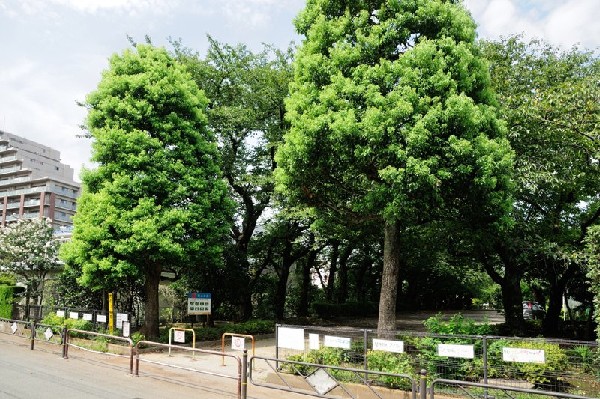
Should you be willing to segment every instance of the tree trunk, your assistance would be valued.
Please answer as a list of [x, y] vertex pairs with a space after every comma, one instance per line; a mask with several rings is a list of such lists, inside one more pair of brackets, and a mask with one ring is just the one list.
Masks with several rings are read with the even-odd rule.
[[297, 311], [298, 316], [303, 317], [309, 316], [309, 294], [312, 283], [311, 278], [311, 274], [310, 272], [313, 266], [315, 265], [318, 252], [315, 250], [311, 250], [309, 254], [303, 263], [302, 272], [302, 282], [299, 301], [299, 307]]
[[353, 244], [349, 243], [344, 249], [340, 257], [339, 264], [339, 288], [337, 294], [337, 303], [345, 303], [348, 299], [348, 260], [353, 250]]
[[146, 270], [145, 283], [144, 285], [146, 298], [145, 307], [145, 329], [146, 337], [151, 340], [159, 338], [159, 303], [158, 290], [162, 268], [160, 264], [150, 264]]
[[559, 325], [560, 315], [562, 308], [562, 300], [565, 289], [564, 284], [550, 285], [549, 296], [549, 302], [547, 312], [543, 321], [543, 329], [545, 337], [557, 337], [559, 330]]
[[505, 315], [505, 322], [508, 329], [512, 332], [517, 333], [521, 333], [524, 327], [522, 301], [522, 293], [520, 285], [521, 274], [512, 272], [508, 267], [505, 271], [505, 275], [501, 285], [502, 299]]
[[337, 272], [337, 268], [339, 252], [339, 242], [335, 240], [332, 244], [332, 251], [330, 261], [330, 270], [327, 284], [326, 297], [327, 302], [332, 302], [334, 295], [333, 295], [335, 287], [335, 277]]
[[275, 313], [276, 320], [279, 321], [283, 320], [285, 311], [285, 303], [287, 291], [287, 285], [290, 269], [293, 263], [292, 250], [292, 242], [288, 240], [285, 244], [284, 251], [282, 255], [282, 259], [281, 266], [278, 272], [278, 280], [274, 299]]
[[401, 252], [400, 233], [400, 221], [386, 222], [385, 227], [383, 269], [381, 281], [381, 285], [379, 307], [378, 334], [381, 336], [387, 336], [396, 329], [396, 304], [398, 284], [398, 280], [400, 269], [400, 256]]

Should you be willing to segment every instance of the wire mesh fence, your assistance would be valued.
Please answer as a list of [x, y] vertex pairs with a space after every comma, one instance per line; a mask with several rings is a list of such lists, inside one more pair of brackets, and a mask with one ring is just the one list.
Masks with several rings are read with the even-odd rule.
[[589, 397], [600, 397], [600, 353], [596, 342], [485, 336], [441, 335], [412, 332], [395, 332], [382, 337], [372, 330], [345, 328], [341, 329], [306, 326], [277, 325], [276, 357], [281, 359], [406, 374], [415, 376], [425, 369], [430, 382], [436, 379], [454, 380], [550, 392], [558, 392]]

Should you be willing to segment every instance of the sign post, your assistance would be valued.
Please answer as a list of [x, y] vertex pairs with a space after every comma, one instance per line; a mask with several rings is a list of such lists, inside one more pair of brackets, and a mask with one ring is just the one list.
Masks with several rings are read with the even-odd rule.
[[188, 304], [187, 311], [188, 315], [211, 315], [211, 293], [189, 292], [188, 295]]
[[110, 334], [113, 334], [114, 328], [114, 318], [113, 297], [113, 293], [108, 293], [108, 298], [109, 316], [108, 325]]

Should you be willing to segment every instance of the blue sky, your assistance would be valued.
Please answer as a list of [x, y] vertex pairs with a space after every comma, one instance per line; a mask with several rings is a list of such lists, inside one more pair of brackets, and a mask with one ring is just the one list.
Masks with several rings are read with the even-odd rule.
[[[77, 176], [82, 165], [90, 166], [90, 141], [75, 137], [82, 132], [79, 127], [85, 117], [85, 110], [75, 104], [97, 86], [110, 55], [129, 47], [127, 36], [143, 42], [145, 34], [150, 36], [154, 44], [167, 45], [169, 37], [182, 40], [183, 44], [202, 53], [207, 49], [207, 33], [222, 43], [243, 43], [257, 51], [265, 42], [284, 49], [292, 41], [300, 42], [301, 38], [295, 34], [291, 20], [305, 4], [303, 0], [0, 0], [0, 129], [41, 143], [60, 150], [63, 162], [75, 168]], [[569, 47], [577, 43], [588, 49], [599, 49], [600, 42], [600, 0], [464, 0], [478, 25], [479, 36], [491, 39], [522, 32], [526, 37], [538, 37], [558, 46]]]

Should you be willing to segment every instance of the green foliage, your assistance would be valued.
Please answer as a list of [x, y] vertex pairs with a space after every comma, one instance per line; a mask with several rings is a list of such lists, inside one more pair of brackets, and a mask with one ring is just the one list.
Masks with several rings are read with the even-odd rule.
[[[235, 323], [219, 324], [214, 327], [202, 327], [194, 328], [197, 341], [219, 341], [224, 333], [231, 333], [236, 334], [251, 335], [255, 336], [265, 334], [273, 334], [275, 330], [275, 322], [268, 320], [260, 320], [254, 319], [239, 323]], [[160, 342], [168, 342], [168, 328], [166, 328], [161, 331]], [[192, 337], [191, 333], [186, 335], [186, 342], [191, 342]]]
[[494, 333], [494, 327], [487, 322], [477, 324], [473, 319], [465, 318], [463, 315], [459, 313], [452, 316], [447, 320], [445, 320], [441, 313], [428, 319], [423, 323], [429, 333], [443, 335], [488, 335]]
[[0, 285], [7, 285], [11, 286], [15, 285], [16, 281], [14, 274], [10, 273], [0, 272]]
[[594, 318], [596, 322], [596, 331], [599, 342], [600, 342], [600, 226], [595, 226], [589, 230], [585, 240], [585, 255], [587, 259], [587, 276], [590, 281], [590, 290], [594, 296]]
[[136, 331], [131, 334], [131, 338], [134, 346], [140, 341], [144, 341], [146, 336], [139, 331]]
[[60, 317], [55, 313], [50, 313], [40, 321], [41, 324], [51, 326], [53, 331], [58, 332], [64, 327], [68, 329], [75, 329], [89, 331], [93, 331], [93, 323], [82, 319], [75, 319]]
[[[506, 339], [492, 340], [488, 347], [488, 375], [492, 378], [523, 379], [533, 384], [539, 385], [552, 384], [556, 384], [557, 380], [569, 366], [569, 362], [567, 354], [558, 344], [541, 341], [513, 341]], [[506, 367], [506, 362], [504, 362], [502, 351], [504, 347], [543, 350], [545, 354], [545, 363], [526, 363], [517, 362], [511, 363], [511, 367]]]
[[384, 319], [382, 329], [393, 329], [399, 266], [401, 257], [400, 238], [406, 231], [436, 221], [453, 221], [464, 228], [479, 229], [504, 228], [512, 201], [510, 193], [513, 157], [503, 123], [497, 118], [487, 66], [474, 43], [476, 26], [461, 2], [438, 0], [349, 2], [327, 1], [310, 1], [294, 22], [298, 31], [306, 37], [296, 54], [293, 79], [286, 105], [290, 129], [277, 151], [276, 188], [291, 204], [327, 223], [350, 223], [358, 230], [375, 221], [384, 228], [387, 238], [384, 252], [395, 256], [384, 257], [381, 289], [380, 314]]
[[[411, 376], [416, 379], [411, 357], [405, 353], [393, 353], [381, 351], [369, 351], [367, 354], [368, 368], [369, 370], [385, 372], [393, 374], [402, 374]], [[409, 390], [411, 389], [411, 382], [407, 379], [400, 379], [396, 377], [388, 376], [374, 376], [375, 380], [380, 382], [391, 388]]]
[[13, 295], [14, 287], [5, 285], [0, 285], [0, 318], [10, 319], [12, 318], [13, 300]]
[[91, 289], [118, 289], [125, 278], [145, 287], [145, 319], [149, 337], [158, 335], [158, 287], [161, 271], [167, 267], [183, 275], [200, 273], [198, 269], [208, 270], [219, 266], [221, 253], [229, 228], [231, 217], [231, 202], [219, 168], [217, 144], [213, 133], [208, 130], [205, 112], [208, 101], [183, 66], [176, 62], [164, 49], [140, 44], [134, 49], [113, 55], [97, 89], [86, 97], [88, 112], [86, 126], [92, 139], [92, 159], [99, 166], [82, 174], [83, 188], [75, 217], [72, 239], [63, 245], [60, 255], [66, 264], [80, 274], [77, 282]]

